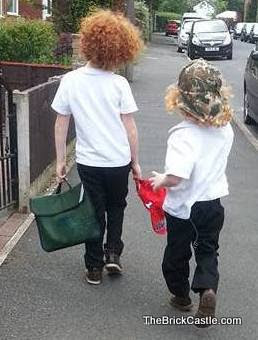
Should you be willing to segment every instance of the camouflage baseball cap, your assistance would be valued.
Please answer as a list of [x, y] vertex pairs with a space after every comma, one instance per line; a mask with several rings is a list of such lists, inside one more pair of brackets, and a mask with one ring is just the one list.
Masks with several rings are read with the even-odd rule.
[[[218, 126], [222, 125], [221, 120], [225, 123], [231, 119], [232, 115], [227, 102], [227, 98], [223, 95], [222, 87], [223, 81], [221, 72], [212, 65], [202, 59], [198, 59], [185, 66], [180, 73], [177, 86], [179, 93], [178, 107], [187, 114], [204, 123], [208, 123], [211, 125]], [[224, 115], [226, 106], [227, 116]]]

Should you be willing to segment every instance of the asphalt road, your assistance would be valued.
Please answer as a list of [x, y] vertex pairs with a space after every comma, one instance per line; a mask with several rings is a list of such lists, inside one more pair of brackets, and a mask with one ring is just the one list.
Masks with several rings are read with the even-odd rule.
[[[242, 317], [242, 326], [215, 326], [211, 329], [199, 330], [193, 326], [155, 325], [145, 325], [143, 316], [181, 316], [168, 303], [169, 294], [161, 274], [161, 261], [166, 239], [156, 237], [151, 230], [147, 213], [136, 196], [134, 186], [131, 180], [124, 226], [125, 249], [122, 259], [125, 271], [122, 277], [114, 279], [105, 276], [102, 286], [94, 287], [85, 284], [83, 257], [83, 247], [77, 247], [48, 254], [41, 250], [35, 225], [31, 226], [0, 269], [0, 340], [94, 340], [99, 339], [130, 340], [160, 339], [188, 340], [207, 339], [224, 340], [257, 339], [258, 328], [257, 321], [257, 307], [258, 303], [257, 290], [257, 260], [258, 256], [257, 209], [258, 193], [257, 176], [258, 160], [256, 151], [247, 141], [240, 131], [235, 127], [235, 140], [228, 167], [228, 175], [231, 195], [223, 201], [226, 209], [226, 221], [221, 235], [220, 262], [221, 281], [218, 296], [217, 317]], [[180, 117], [167, 115], [164, 110], [163, 98], [166, 87], [175, 81], [180, 69], [187, 61], [184, 55], [176, 53], [176, 47], [171, 44], [171, 40], [158, 36], [146, 51], [135, 71], [135, 81], [132, 86], [140, 111], [136, 116], [140, 139], [140, 157], [145, 176], [149, 175], [150, 171], [163, 169], [168, 129], [181, 119]], [[70, 176], [73, 183], [79, 181], [74, 167]], [[230, 61], [214, 61], [220, 65], [231, 65]], [[196, 296], [192, 294], [195, 303], [199, 302]], [[238, 106], [235, 95], [234, 105]], [[237, 61], [233, 60], [232, 65]]]
[[[225, 60], [214, 60], [212, 61], [222, 72], [225, 78], [232, 88], [233, 92], [234, 99], [232, 101], [233, 107], [235, 111], [235, 114], [239, 116], [242, 121], [243, 119], [243, 99], [244, 93], [243, 89], [244, 83], [244, 73], [247, 59], [250, 54], [250, 52], [254, 49], [255, 45], [253, 44], [242, 42], [238, 40], [233, 40], [233, 58], [231, 61]], [[247, 126], [250, 131], [258, 138], [258, 125], [253, 125], [251, 126]]]

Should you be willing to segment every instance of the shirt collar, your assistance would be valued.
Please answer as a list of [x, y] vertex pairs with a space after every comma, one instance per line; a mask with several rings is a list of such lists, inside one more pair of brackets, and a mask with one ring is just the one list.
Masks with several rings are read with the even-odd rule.
[[113, 72], [111, 71], [104, 70], [99, 68], [95, 68], [91, 66], [88, 64], [86, 64], [86, 65], [82, 67], [83, 72], [87, 74], [94, 75], [100, 75], [109, 74], [113, 74]]

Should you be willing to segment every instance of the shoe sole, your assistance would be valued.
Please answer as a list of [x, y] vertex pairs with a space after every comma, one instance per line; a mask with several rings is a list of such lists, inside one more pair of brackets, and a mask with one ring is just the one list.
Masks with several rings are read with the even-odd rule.
[[122, 272], [122, 270], [120, 266], [116, 264], [110, 263], [111, 264], [106, 264], [105, 267], [109, 275], [110, 274], [121, 274]]
[[175, 308], [181, 311], [186, 312], [191, 311], [193, 307], [193, 304], [192, 303], [188, 305], [184, 306], [178, 304], [173, 302], [172, 300], [169, 300], [170, 305]]
[[97, 285], [101, 284], [101, 281], [94, 281], [87, 278], [86, 279], [87, 283], [91, 284], [92, 285]]

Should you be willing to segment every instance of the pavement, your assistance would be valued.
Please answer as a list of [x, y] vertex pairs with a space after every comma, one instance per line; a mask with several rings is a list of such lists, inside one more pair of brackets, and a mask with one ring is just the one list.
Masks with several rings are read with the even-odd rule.
[[[182, 315], [168, 304], [169, 294], [161, 272], [161, 262], [166, 240], [153, 234], [150, 225], [149, 216], [136, 196], [134, 183], [130, 180], [130, 190], [124, 224], [124, 233], [125, 249], [122, 258], [125, 273], [121, 277], [113, 279], [105, 275], [102, 286], [94, 287], [86, 285], [83, 258], [83, 245], [49, 254], [41, 251], [35, 223], [31, 225], [0, 268], [0, 340], [71, 340], [112, 339], [116, 340], [175, 339], [193, 340], [198, 339], [241, 339], [256, 340], [258, 331], [257, 318], [257, 257], [258, 253], [257, 214], [258, 189], [257, 182], [258, 159], [256, 150], [238, 127], [234, 125], [235, 139], [227, 170], [230, 187], [230, 195], [223, 201], [226, 211], [226, 218], [220, 241], [220, 286], [218, 294], [217, 317], [242, 317], [242, 325], [230, 326], [215, 326], [209, 329], [200, 330], [190, 325], [146, 325], [144, 316], [167, 316], [171, 318]], [[140, 111], [136, 116], [140, 139], [140, 157], [144, 175], [148, 176], [152, 170], [163, 171], [167, 137], [169, 128], [181, 120], [178, 116], [165, 114], [163, 99], [166, 87], [175, 81], [181, 67], [187, 63], [186, 56], [176, 53], [176, 48], [166, 37], [155, 37], [139, 63], [135, 69], [135, 80], [132, 86]], [[78, 177], [74, 166], [69, 176], [73, 184], [78, 183]], [[195, 305], [198, 301], [197, 296], [192, 294]], [[191, 264], [191, 276], [194, 266], [194, 260]]]

